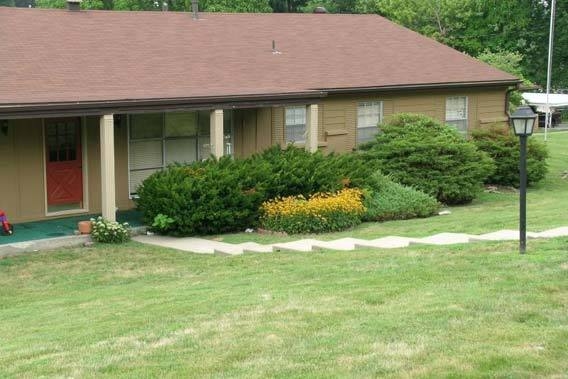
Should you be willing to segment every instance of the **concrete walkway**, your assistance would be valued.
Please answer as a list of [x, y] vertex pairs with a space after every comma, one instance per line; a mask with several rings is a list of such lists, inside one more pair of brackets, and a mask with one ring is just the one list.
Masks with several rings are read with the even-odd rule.
[[[300, 252], [310, 252], [323, 249], [349, 251], [361, 248], [373, 248], [390, 249], [407, 247], [411, 244], [438, 245], [448, 245], [468, 243], [478, 241], [505, 241], [518, 240], [520, 233], [516, 230], [501, 230], [495, 232], [478, 235], [474, 235], [458, 233], [442, 233], [422, 238], [411, 238], [395, 236], [389, 236], [371, 240], [351, 238], [345, 238], [329, 241], [322, 241], [315, 239], [305, 239], [289, 242], [264, 245], [252, 242], [234, 244], [199, 238], [181, 238], [153, 235], [142, 235], [132, 238], [141, 243], [171, 248], [194, 253], [205, 254], [240, 255], [247, 253], [269, 253], [281, 251]], [[568, 236], [568, 227], [561, 227], [537, 233], [527, 231], [527, 238], [548, 238]]]

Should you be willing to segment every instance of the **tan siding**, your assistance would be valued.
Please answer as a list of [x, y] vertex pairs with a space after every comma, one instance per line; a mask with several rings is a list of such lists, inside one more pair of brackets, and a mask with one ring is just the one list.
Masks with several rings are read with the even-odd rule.
[[242, 120], [242, 115], [241, 111], [237, 110], [233, 112], [234, 122], [234, 138], [233, 136], [235, 146], [234, 149], [234, 156], [237, 158], [241, 158], [243, 155], [243, 143]]
[[257, 123], [256, 110], [246, 110], [243, 114], [243, 157], [248, 157], [256, 152], [256, 140], [257, 130], [256, 125]]
[[19, 186], [18, 190], [19, 204], [19, 219], [24, 220], [30, 220], [44, 217], [45, 213], [45, 197], [43, 147], [43, 139], [42, 122], [38, 119], [32, 119], [28, 120], [22, 120], [15, 122], [15, 150], [17, 157], [17, 168], [19, 172]]
[[395, 112], [394, 111], [394, 101], [389, 99], [387, 100], [383, 100], [383, 121], [387, 121]]
[[[0, 148], [6, 153], [4, 158], [0, 161], [0, 176], [12, 179], [3, 182], [2, 196], [0, 196], [0, 209], [5, 210], [12, 222], [20, 222], [47, 219], [45, 207], [45, 197], [43, 143], [43, 124], [41, 119], [11, 120], [8, 137], [0, 136]], [[86, 207], [90, 213], [100, 212], [101, 206], [100, 161], [99, 138], [99, 117], [87, 117], [86, 122], [86, 146], [84, 146], [87, 155], [85, 192], [88, 201]], [[121, 210], [133, 208], [134, 204], [128, 197], [128, 170], [127, 137], [126, 124], [115, 130], [117, 201], [117, 205]]]
[[327, 144], [326, 150], [329, 152], [342, 152], [350, 150], [349, 136], [352, 132], [351, 127], [348, 123], [348, 118], [352, 113], [348, 111], [351, 104], [348, 100], [338, 99], [340, 100], [331, 100], [322, 102], [320, 106], [323, 110], [323, 114], [322, 118], [324, 131], [324, 137]]
[[14, 120], [9, 122], [8, 136], [0, 135], [0, 146], [3, 155], [0, 166], [0, 177], [9, 179], [2, 180], [2, 194], [0, 198], [0, 209], [4, 210], [12, 223], [44, 218], [45, 212], [45, 200], [43, 164], [43, 140], [42, 123], [40, 119], [29, 119], [27, 120]]
[[20, 216], [19, 185], [19, 171], [17, 165], [18, 162], [15, 150], [15, 121], [8, 121], [8, 135], [6, 136], [0, 132], [0, 151], [2, 151], [2, 159], [0, 159], [0, 178], [3, 178], [1, 182], [2, 188], [0, 198], [0, 209], [5, 211], [10, 219], [16, 221]]
[[[476, 95], [472, 95], [468, 96], [468, 132], [477, 127], [479, 122], [478, 119], [479, 119], [478, 112], [479, 107], [478, 104], [478, 96]], [[444, 113], [444, 117], [445, 119], [445, 115]]]
[[128, 141], [127, 118], [124, 114], [122, 115], [120, 124], [115, 128], [115, 163], [116, 197], [116, 203], [119, 210], [124, 210], [134, 208], [134, 202], [129, 199], [129, 191], [128, 158]]
[[262, 108], [257, 110], [256, 141], [256, 151], [259, 152], [264, 150], [268, 148], [272, 145], [272, 130], [271, 126], [272, 110], [271, 108]]
[[284, 145], [284, 108], [280, 107], [273, 107], [272, 110], [272, 145], [280, 144], [278, 145]]
[[323, 125], [328, 151], [335, 151], [342, 152], [351, 151], [356, 144], [357, 103], [363, 101], [383, 101], [383, 116], [386, 121], [394, 114], [403, 112], [412, 113], [421, 113], [435, 118], [441, 121], [445, 121], [445, 104], [447, 96], [468, 96], [468, 121], [469, 129], [479, 127], [479, 123], [505, 119], [504, 107], [506, 88], [501, 89], [485, 89], [421, 91], [415, 91], [411, 93], [382, 93], [351, 95], [334, 95], [324, 98], [320, 106], [323, 110]]
[[87, 176], [88, 182], [87, 184], [89, 196], [89, 202], [88, 207], [90, 212], [99, 212], [101, 209], [101, 197], [100, 154], [100, 148], [99, 117], [87, 117], [86, 121], [87, 137], [87, 155], [88, 153], [87, 162], [88, 172]]

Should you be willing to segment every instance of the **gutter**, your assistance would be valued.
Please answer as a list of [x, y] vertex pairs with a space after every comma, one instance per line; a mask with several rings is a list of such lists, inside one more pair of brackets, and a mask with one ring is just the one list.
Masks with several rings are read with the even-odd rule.
[[64, 102], [42, 103], [12, 104], [0, 104], [0, 119], [7, 119], [64, 116], [80, 116], [99, 115], [119, 113], [145, 113], [159, 111], [203, 110], [215, 108], [222, 109], [254, 108], [272, 106], [299, 104], [304, 104], [308, 99], [315, 103], [319, 103], [321, 98], [327, 97], [327, 92], [314, 90], [302, 92], [249, 95], [215, 96], [207, 97], [172, 98], [138, 99], [130, 99], [99, 101]]
[[431, 83], [425, 84], [417, 84], [399, 85], [383, 86], [340, 88], [328, 88], [320, 89], [330, 94], [340, 94], [365, 92], [388, 91], [420, 90], [437, 89], [460, 88], [465, 87], [469, 88], [474, 87], [503, 86], [517, 85], [522, 82], [517, 79], [512, 80], [486, 81], [460, 82]]
[[257, 108], [261, 107], [295, 105], [305, 104], [306, 100], [310, 100], [316, 103], [330, 94], [350, 94], [354, 93], [387, 91], [391, 92], [414, 90], [484, 87], [495, 86], [517, 86], [521, 83], [520, 79], [510, 80], [439, 83], [399, 85], [362, 87], [314, 89], [300, 92], [246, 95], [238, 95], [174, 98], [130, 99], [69, 102], [6, 104], [0, 105], [0, 119], [32, 118], [43, 117], [87, 116], [120, 113], [146, 113], [160, 111], [187, 111], [213, 109]]

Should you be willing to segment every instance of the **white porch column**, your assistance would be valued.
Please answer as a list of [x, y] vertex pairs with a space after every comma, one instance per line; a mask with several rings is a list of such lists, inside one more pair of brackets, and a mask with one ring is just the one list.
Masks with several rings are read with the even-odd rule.
[[110, 221], [116, 221], [115, 179], [115, 164], [114, 131], [114, 121], [112, 113], [107, 115], [101, 116], [100, 121], [100, 141], [101, 163], [101, 184], [102, 206], [102, 217]]
[[223, 109], [216, 109], [211, 111], [210, 116], [210, 136], [211, 154], [218, 158], [222, 157], [224, 154], [224, 141], [223, 122], [224, 124]]
[[307, 106], [306, 114], [306, 118], [307, 138], [305, 146], [306, 150], [313, 153], [318, 150], [318, 104], [312, 104]]

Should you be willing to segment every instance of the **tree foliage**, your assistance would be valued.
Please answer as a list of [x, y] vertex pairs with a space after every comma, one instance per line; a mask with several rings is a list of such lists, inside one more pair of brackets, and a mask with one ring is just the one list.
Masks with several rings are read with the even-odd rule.
[[[516, 76], [523, 81], [524, 86], [533, 86], [533, 83], [526, 79], [523, 72], [522, 63], [523, 57], [520, 53], [501, 50], [493, 52], [486, 50], [477, 57], [478, 59], [495, 67], [501, 70]], [[516, 90], [511, 93], [509, 100], [511, 105], [515, 106], [515, 107], [520, 105], [522, 101], [521, 92]]]

